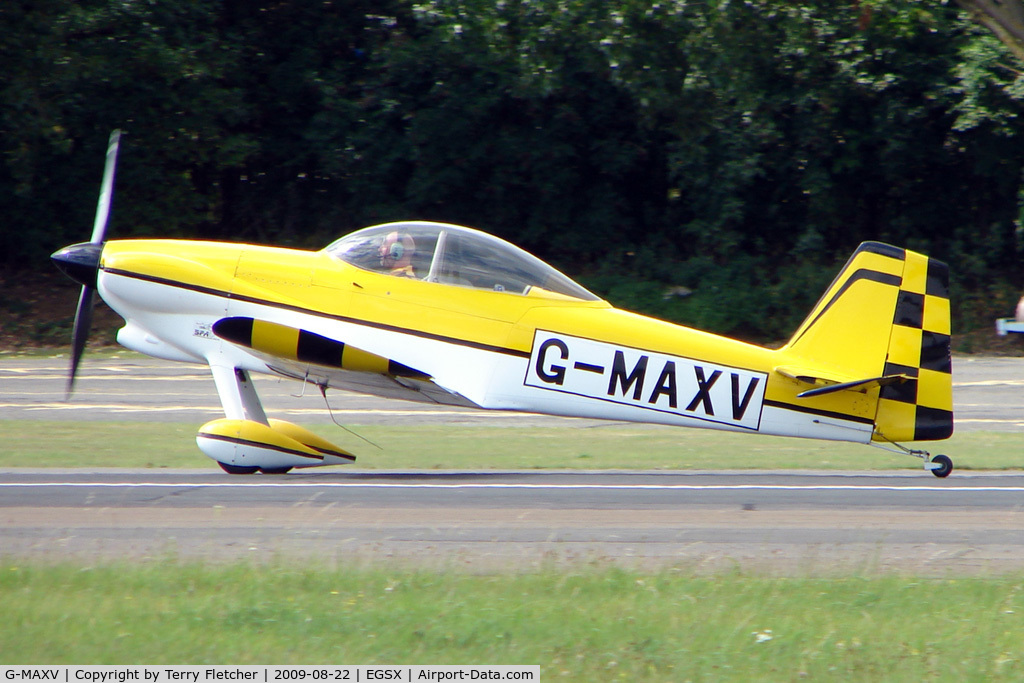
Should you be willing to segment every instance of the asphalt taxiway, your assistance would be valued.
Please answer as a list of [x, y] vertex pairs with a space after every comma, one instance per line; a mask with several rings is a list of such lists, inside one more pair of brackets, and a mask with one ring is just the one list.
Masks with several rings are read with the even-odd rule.
[[329, 565], [383, 561], [395, 565], [525, 570], [582, 562], [642, 568], [676, 567], [691, 571], [739, 570], [774, 573], [895, 572], [924, 575], [988, 574], [1024, 570], [1024, 474], [966, 474], [945, 481], [915, 474], [579, 472], [390, 472], [233, 477], [207, 471], [49, 470], [7, 470], [0, 472], [0, 554], [20, 557], [149, 560], [201, 558], [265, 561], [293, 558]]

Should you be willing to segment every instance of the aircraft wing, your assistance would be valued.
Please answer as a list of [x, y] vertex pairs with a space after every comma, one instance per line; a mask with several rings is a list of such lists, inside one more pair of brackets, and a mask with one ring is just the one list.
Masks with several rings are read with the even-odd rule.
[[267, 321], [244, 317], [230, 317], [219, 320], [211, 329], [218, 338], [243, 348], [266, 364], [269, 369], [285, 377], [328, 387], [384, 397], [464, 407], [479, 407], [476, 403], [436, 383], [430, 375], [379, 355], [315, 333]]

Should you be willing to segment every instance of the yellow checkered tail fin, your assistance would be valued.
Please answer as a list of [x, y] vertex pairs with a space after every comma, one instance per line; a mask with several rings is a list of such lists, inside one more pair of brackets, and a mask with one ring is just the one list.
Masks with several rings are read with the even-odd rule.
[[953, 431], [948, 265], [911, 251], [876, 242], [862, 243], [781, 352], [795, 367], [776, 368], [781, 373], [822, 388], [807, 390], [802, 397], [808, 399], [840, 391], [859, 391], [876, 400], [873, 439], [883, 441], [912, 441], [946, 439]]

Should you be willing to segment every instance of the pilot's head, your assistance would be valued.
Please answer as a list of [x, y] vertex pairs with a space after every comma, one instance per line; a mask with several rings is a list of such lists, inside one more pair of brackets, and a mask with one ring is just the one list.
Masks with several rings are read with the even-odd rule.
[[400, 269], [410, 267], [415, 249], [415, 245], [411, 236], [405, 232], [401, 234], [396, 231], [386, 235], [379, 247], [379, 253], [381, 265], [390, 269]]

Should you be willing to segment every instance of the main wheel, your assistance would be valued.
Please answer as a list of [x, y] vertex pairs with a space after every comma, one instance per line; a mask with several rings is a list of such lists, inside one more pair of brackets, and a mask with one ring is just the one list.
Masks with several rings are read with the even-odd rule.
[[231, 465], [217, 461], [222, 470], [229, 474], [238, 475], [254, 474], [259, 468], [257, 467], [248, 467]]
[[949, 476], [953, 469], [952, 461], [948, 456], [939, 454], [931, 458], [931, 462], [939, 465], [939, 468], [930, 470], [936, 477], [945, 478]]
[[288, 473], [293, 467], [285, 467], [273, 468], [261, 467], [260, 472], [266, 475], [283, 475]]

